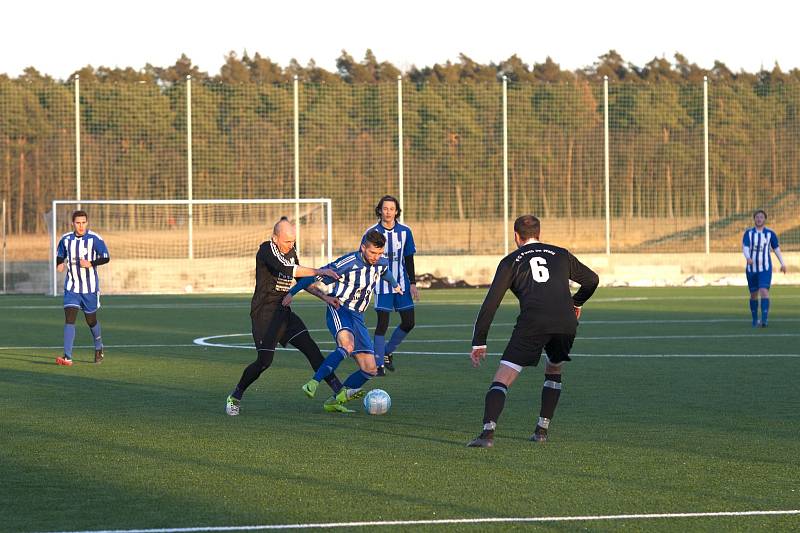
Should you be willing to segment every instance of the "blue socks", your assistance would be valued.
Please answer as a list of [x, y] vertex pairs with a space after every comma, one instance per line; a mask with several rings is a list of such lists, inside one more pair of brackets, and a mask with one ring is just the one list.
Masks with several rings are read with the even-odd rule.
[[385, 336], [381, 335], [374, 335], [374, 346], [376, 363], [378, 367], [384, 366], [385, 361], [384, 357], [385, 353]]
[[98, 322], [94, 326], [90, 328], [94, 341], [95, 350], [99, 350], [103, 348], [101, 333], [100, 323]]
[[749, 301], [750, 309], [752, 317], [752, 322], [753, 326], [756, 326], [758, 321], [758, 299], [750, 299]]
[[365, 383], [371, 379], [372, 375], [359, 369], [351, 374], [345, 381], [343, 385], [346, 388], [355, 389], [359, 389], [363, 387]]
[[391, 337], [389, 341], [385, 347], [384, 353], [392, 353], [396, 350], [398, 346], [404, 339], [407, 335], [407, 332], [403, 330], [398, 326], [393, 332]]
[[334, 351], [329, 354], [315, 373], [313, 379], [320, 382], [333, 373], [348, 354], [342, 347], [337, 347]]
[[65, 324], [64, 329], [64, 355], [71, 359], [76, 332], [74, 324]]
[[761, 317], [762, 325], [767, 323], [768, 319], [768, 315], [770, 304], [770, 298], [761, 298]]

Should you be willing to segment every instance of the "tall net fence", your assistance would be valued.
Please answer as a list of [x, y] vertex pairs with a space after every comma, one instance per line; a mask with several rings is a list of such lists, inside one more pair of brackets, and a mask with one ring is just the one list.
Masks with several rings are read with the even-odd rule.
[[[755, 209], [764, 207], [785, 251], [800, 250], [800, 224], [795, 213], [800, 196], [800, 83], [737, 81], [708, 83], [708, 120], [704, 112], [704, 84], [682, 82], [608, 83], [607, 107], [603, 84], [582, 79], [562, 84], [534, 83], [401, 83], [351, 84], [346, 83], [230, 84], [189, 80], [169, 84], [87, 81], [78, 83], [28, 77], [15, 80], [0, 77], [0, 195], [7, 203], [8, 257], [12, 290], [38, 291], [38, 270], [50, 252], [48, 212], [53, 199], [82, 200], [296, 198], [332, 198], [334, 256], [356, 248], [364, 229], [376, 221], [373, 208], [384, 193], [403, 197], [404, 222], [412, 226], [420, 255], [497, 255], [504, 252], [504, 214], [534, 213], [542, 219], [545, 238], [568, 245], [575, 252], [648, 253], [702, 253], [735, 251]], [[265, 214], [241, 206], [225, 209], [226, 222], [203, 208], [195, 212], [195, 224], [261, 228], [266, 235], [274, 214], [301, 220], [301, 254], [304, 210], [287, 202], [282, 213]], [[132, 203], [122, 210], [99, 204], [91, 220], [135, 229], [154, 216]], [[173, 205], [162, 208], [163, 222], [180, 229], [188, 224], [188, 212]]]
[[603, 134], [602, 88], [593, 87], [584, 82], [579, 84], [539, 85], [511, 84], [508, 91], [509, 180], [510, 184], [510, 211], [512, 218], [518, 214], [534, 213], [542, 219], [545, 240], [556, 237], [563, 242], [569, 242], [573, 251], [598, 252], [605, 249], [604, 220]]
[[405, 191], [404, 220], [415, 230], [418, 252], [427, 254], [458, 253], [488, 255], [503, 253], [502, 87], [498, 84], [430, 85], [415, 86], [408, 83], [404, 88], [404, 129]]
[[398, 195], [398, 114], [396, 85], [391, 82], [371, 85], [332, 85], [318, 84], [301, 86], [299, 107], [300, 193], [303, 197], [323, 197], [332, 199], [335, 225], [334, 248], [339, 255], [356, 249], [366, 228], [376, 222], [374, 207], [380, 197], [386, 194]]
[[704, 191], [703, 86], [670, 84], [636, 85], [621, 84], [609, 86], [609, 158], [611, 181], [611, 248], [618, 252], [701, 252], [705, 250], [705, 224]]

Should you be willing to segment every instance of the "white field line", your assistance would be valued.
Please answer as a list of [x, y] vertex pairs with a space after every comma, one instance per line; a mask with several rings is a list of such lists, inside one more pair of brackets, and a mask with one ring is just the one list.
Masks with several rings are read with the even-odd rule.
[[[224, 302], [220, 303], [208, 302], [189, 302], [138, 304], [106, 303], [103, 308], [124, 309], [197, 309], [220, 308], [231, 308], [250, 309], [250, 300], [244, 300], [240, 302]], [[748, 300], [746, 293], [744, 297], [740, 296], [656, 296], [592, 298], [591, 302], [600, 303], [629, 302], [658, 301], [668, 301], [672, 300], [691, 301]], [[420, 301], [415, 304], [418, 306], [471, 305], [480, 306], [483, 297], [472, 299], [463, 299], [432, 302]], [[5, 305], [3, 309], [33, 310], [38, 309], [61, 309], [61, 303], [54, 301], [54, 305]], [[306, 301], [294, 302], [293, 307], [316, 307], [321, 308], [322, 304], [311, 301]], [[796, 295], [784, 295], [773, 297], [777, 299], [800, 299], [800, 294]], [[514, 299], [509, 298], [501, 305], [518, 305]]]
[[108, 530], [64, 531], [58, 533], [185, 533], [204, 532], [281, 530], [290, 529], [318, 529], [430, 525], [473, 524], [489, 524], [557, 522], [608, 521], [695, 518], [705, 518], [726, 517], [800, 515], [800, 510], [774, 510], [770, 511], [699, 512], [636, 514], [534, 517], [514, 517], [447, 519], [372, 521], [349, 522], [309, 523], [239, 526], [213, 526], [199, 527]]

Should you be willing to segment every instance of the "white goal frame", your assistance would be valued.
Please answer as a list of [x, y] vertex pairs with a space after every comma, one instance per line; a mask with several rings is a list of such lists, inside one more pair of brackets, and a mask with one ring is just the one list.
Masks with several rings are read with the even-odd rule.
[[[74, 205], [79, 208], [84, 205], [183, 205], [188, 206], [188, 239], [189, 259], [193, 259], [193, 232], [192, 205], [231, 205], [254, 204], [294, 204], [296, 213], [300, 204], [323, 204], [325, 209], [326, 243], [327, 262], [332, 262], [332, 203], [330, 198], [317, 198], [305, 199], [291, 198], [287, 199], [174, 199], [152, 200], [139, 199], [125, 200], [52, 200], [51, 223], [51, 242], [49, 258], [50, 258], [51, 282], [51, 293], [54, 297], [59, 295], [58, 276], [55, 265], [58, 241], [59, 237], [57, 229], [57, 214], [59, 205]], [[298, 251], [301, 250], [301, 238], [300, 225], [296, 226], [296, 244]]]

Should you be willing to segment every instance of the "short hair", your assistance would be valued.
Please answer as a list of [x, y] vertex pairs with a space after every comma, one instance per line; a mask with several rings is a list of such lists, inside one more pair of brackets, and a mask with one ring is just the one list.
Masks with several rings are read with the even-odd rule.
[[754, 219], [756, 215], [760, 213], [763, 214], [765, 219], [767, 219], [768, 218], [766, 212], [762, 209], [758, 209], [753, 213], [753, 217]]
[[288, 217], [286, 216], [281, 216], [278, 222], [274, 225], [273, 230], [273, 235], [278, 235], [279, 228], [281, 224], [281, 223], [285, 222], [290, 223]]
[[532, 215], [524, 215], [517, 218], [514, 223], [514, 231], [519, 235], [521, 239], [526, 240], [533, 238], [538, 239], [540, 234], [540, 222], [538, 218]]
[[76, 218], [81, 217], [85, 217], [88, 221], [88, 214], [83, 210], [77, 210], [72, 213], [72, 222], [74, 222]]
[[382, 215], [382, 211], [383, 203], [387, 201], [391, 201], [395, 203], [396, 209], [396, 217], [399, 217], [402, 211], [398, 200], [394, 197], [390, 195], [384, 195], [379, 201], [375, 208], [375, 212], [376, 216], [380, 218]]
[[384, 235], [379, 231], [374, 229], [367, 232], [364, 238], [364, 244], [371, 244], [375, 247], [379, 248], [383, 248], [386, 243], [386, 239]]

